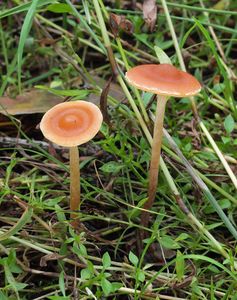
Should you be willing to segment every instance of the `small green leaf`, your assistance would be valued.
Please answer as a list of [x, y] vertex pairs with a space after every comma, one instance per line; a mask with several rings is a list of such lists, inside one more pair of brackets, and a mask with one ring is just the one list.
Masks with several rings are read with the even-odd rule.
[[102, 123], [100, 130], [103, 135], [107, 138], [109, 137], [109, 131], [110, 131], [109, 127], [106, 123]]
[[216, 266], [210, 265], [207, 267], [207, 269], [216, 274], [219, 274], [220, 272], [220, 271]]
[[154, 49], [156, 53], [157, 58], [158, 58], [160, 63], [163, 64], [170, 64], [172, 65], [171, 61], [169, 57], [167, 55], [160, 47], [156, 46], [155, 45]]
[[66, 217], [61, 207], [57, 204], [56, 204], [54, 208], [56, 212], [58, 221], [61, 223], [65, 222], [66, 221]]
[[9, 266], [7, 262], [7, 259], [5, 259], [3, 263], [5, 274], [5, 276], [6, 280], [11, 287], [13, 289], [19, 299], [18, 291], [23, 290], [28, 284], [17, 282], [14, 277], [10, 270]]
[[101, 170], [106, 173], [116, 173], [120, 171], [123, 167], [124, 166], [120, 163], [114, 162], [116, 161], [113, 161], [103, 164], [102, 168], [101, 166], [100, 169]]
[[185, 263], [182, 253], [178, 250], [177, 252], [176, 259], [176, 265], [175, 265], [177, 277], [179, 281], [181, 281], [184, 275]]
[[64, 277], [64, 273], [62, 270], [59, 276], [59, 284], [60, 290], [64, 297], [66, 297], [65, 290], [65, 284]]
[[138, 257], [131, 251], [129, 253], [129, 261], [135, 266], [137, 266], [139, 261]]
[[112, 285], [112, 292], [115, 292], [120, 289], [123, 285], [122, 283], [118, 282], [113, 282]]
[[132, 219], [138, 217], [140, 214], [140, 212], [139, 208], [143, 207], [144, 204], [147, 200], [147, 198], [142, 198], [137, 204], [134, 208], [128, 211], [127, 210], [127, 215], [129, 219]]
[[190, 236], [186, 233], [181, 233], [175, 240], [176, 242], [188, 239]]
[[187, 143], [184, 147], [184, 149], [186, 152], [190, 152], [192, 148], [192, 144], [191, 143]]
[[87, 257], [87, 251], [86, 247], [82, 244], [81, 243], [78, 247], [78, 244], [75, 242], [74, 241], [72, 249], [75, 254], [79, 256]]
[[210, 231], [223, 225], [223, 222], [216, 222], [218, 223], [213, 223], [208, 225], [208, 224], [205, 226], [208, 231]]
[[62, 201], [62, 198], [55, 198], [51, 199], [52, 198], [49, 199], [44, 202], [45, 206], [50, 207], [54, 207], [54, 206]]
[[88, 260], [87, 263], [87, 268], [91, 273], [92, 275], [94, 272], [94, 266], [92, 262]]
[[141, 33], [143, 34], [134, 34], [135, 38], [139, 41], [140, 41], [145, 44], [145, 45], [151, 49], [153, 49], [153, 46], [148, 40], [149, 35], [145, 33]]
[[54, 3], [56, 4], [52, 4], [46, 7], [48, 8], [45, 8], [49, 11], [56, 13], [71, 13], [72, 11], [71, 7], [67, 4], [63, 3]]
[[159, 240], [162, 246], [168, 249], [175, 249], [180, 248], [179, 244], [169, 236], [164, 236], [159, 239]]
[[149, 162], [150, 157], [149, 153], [145, 152], [141, 155], [139, 163], [140, 161], [141, 164], [145, 162]]
[[86, 280], [90, 279], [92, 276], [92, 275], [89, 269], [87, 267], [86, 269], [82, 269], [80, 273], [81, 277], [81, 279]]
[[138, 281], [143, 282], [145, 281], [145, 274], [143, 270], [139, 269], [137, 271], [137, 277]]
[[86, 247], [82, 244], [79, 245], [80, 252], [85, 258], [87, 255], [87, 251]]
[[104, 253], [104, 254], [102, 258], [102, 261], [104, 269], [106, 269], [111, 266], [111, 260], [110, 256], [108, 252]]
[[233, 130], [235, 126], [235, 122], [231, 114], [230, 114], [225, 118], [224, 125], [225, 129], [228, 134], [230, 134]]
[[[229, 199], [225, 198], [224, 199], [218, 200], [218, 202], [219, 206], [223, 209], [227, 209], [231, 207], [231, 203]], [[215, 212], [215, 208], [211, 205], [208, 205], [204, 210], [205, 213], [208, 214], [213, 213]]]
[[221, 138], [224, 144], [227, 144], [231, 142], [231, 138], [229, 137], [227, 137], [221, 136]]
[[213, 88], [214, 92], [218, 93], [216, 94], [221, 94], [225, 89], [225, 85], [222, 83], [217, 83], [219, 84], [215, 84]]
[[111, 283], [105, 278], [103, 277], [101, 281], [101, 286], [103, 291], [106, 297], [107, 296], [111, 293], [111, 292], [113, 288]]
[[38, 85], [34, 87], [43, 90], [47, 90], [47, 91], [59, 96], [63, 96], [76, 97], [78, 99], [85, 99], [85, 98], [89, 93], [89, 91], [87, 90], [74, 89], [72, 90], [66, 90], [54, 89], [46, 86], [40, 85]]
[[22, 272], [22, 270], [18, 264], [17, 265], [16, 258], [16, 253], [15, 249], [11, 249], [8, 255], [7, 259], [7, 263], [11, 272], [17, 274], [23, 273]]

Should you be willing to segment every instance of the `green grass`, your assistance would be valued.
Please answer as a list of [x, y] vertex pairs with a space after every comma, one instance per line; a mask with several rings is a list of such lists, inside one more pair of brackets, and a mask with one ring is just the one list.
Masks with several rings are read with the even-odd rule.
[[[76, 233], [70, 226], [68, 203], [69, 199], [69, 172], [68, 153], [66, 149], [41, 146], [38, 142], [44, 140], [37, 126], [43, 115], [0, 116], [1, 135], [0, 154], [0, 219], [1, 223], [0, 238], [0, 299], [35, 299], [174, 299], [236, 299], [237, 264], [236, 257], [236, 209], [237, 195], [234, 175], [237, 169], [236, 100], [236, 64], [235, 59], [237, 50], [235, 21], [237, 6], [233, 3], [219, 2], [219, 7], [202, 1], [158, 1], [158, 16], [155, 32], [149, 32], [143, 20], [141, 11], [123, 5], [123, 1], [54, 1], [15, 1], [8, 1], [12, 5], [1, 4], [0, 25], [1, 80], [0, 93], [11, 97], [37, 86], [73, 100], [84, 95], [85, 99], [99, 104], [102, 91], [114, 71], [113, 83], [110, 87], [107, 106], [110, 124], [104, 123], [100, 132], [93, 141], [80, 147], [81, 167], [82, 204], [78, 215], [83, 225]], [[162, 161], [156, 200], [151, 212], [150, 228], [140, 228], [140, 214], [147, 197], [148, 173], [150, 154], [152, 115], [155, 111], [155, 102], [150, 102], [152, 95], [130, 88], [124, 79], [124, 74], [128, 68], [138, 64], [163, 61], [169, 58], [176, 67], [185, 68], [202, 82], [203, 88], [200, 94], [193, 99], [172, 99], [168, 102], [165, 120], [166, 133], [163, 142]], [[121, 30], [116, 38], [111, 34], [108, 17], [111, 12], [124, 16], [133, 24], [134, 32], [130, 35]], [[149, 234], [142, 247], [137, 244], [138, 234], [143, 229]], [[15, 144], [4, 141], [3, 137], [15, 137]], [[217, 43], [223, 48], [223, 55], [218, 51]], [[213, 39], [213, 28], [217, 39]]]

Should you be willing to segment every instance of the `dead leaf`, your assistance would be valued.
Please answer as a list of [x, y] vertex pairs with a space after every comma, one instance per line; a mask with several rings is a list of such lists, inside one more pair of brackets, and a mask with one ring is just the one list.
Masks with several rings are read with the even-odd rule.
[[153, 31], [156, 23], [157, 15], [157, 9], [156, 0], [144, 0], [143, 5], [143, 16], [146, 23], [148, 27], [151, 31]]
[[48, 261], [57, 260], [64, 258], [65, 256], [60, 255], [56, 253], [51, 253], [53, 254], [48, 254], [42, 257], [41, 256], [40, 262], [40, 266], [42, 267], [46, 267], [48, 262]]
[[120, 29], [121, 30], [122, 30], [129, 34], [133, 33], [134, 29], [132, 22], [126, 19], [127, 18], [123, 15], [118, 15], [111, 13], [110, 16], [109, 21], [112, 32], [116, 38]]
[[52, 45], [57, 44], [55, 43], [61, 39], [57, 38], [59, 39], [45, 38], [43, 38], [39, 40], [38, 41], [41, 47], [51, 46]]
[[0, 113], [7, 115], [7, 114], [14, 115], [26, 114], [43, 113], [55, 105], [59, 103], [63, 102], [63, 98], [43, 90], [38, 90], [34, 89], [30, 91], [18, 96], [14, 99], [6, 96], [0, 98]]
[[[109, 96], [110, 96], [121, 102], [125, 99], [124, 93], [120, 86], [117, 83], [111, 82], [109, 92]], [[93, 103], [99, 106], [100, 104], [100, 96], [96, 95], [97, 94], [90, 93], [87, 99], [88, 99], [88, 101]], [[106, 80], [105, 80], [98, 76], [93, 76], [93, 78], [98, 85], [99, 85], [103, 90], [106, 84]]]
[[218, 10], [223, 10], [228, 9], [229, 5], [230, 5], [230, 1], [228, 0], [221, 0], [217, 2], [212, 8]]
[[107, 100], [111, 82], [112, 82], [113, 76], [111, 76], [104, 87], [101, 94], [100, 99], [100, 108], [102, 112], [104, 121], [110, 126], [110, 120], [108, 112], [108, 107]]

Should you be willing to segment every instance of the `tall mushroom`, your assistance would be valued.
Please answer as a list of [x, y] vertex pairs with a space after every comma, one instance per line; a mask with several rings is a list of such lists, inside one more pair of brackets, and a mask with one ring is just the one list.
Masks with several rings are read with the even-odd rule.
[[196, 94], [201, 90], [201, 86], [195, 77], [185, 72], [180, 70], [169, 64], [150, 64], [148, 65], [143, 65], [137, 66], [129, 70], [126, 74], [126, 78], [129, 83], [139, 89], [149, 92], [157, 94], [157, 101], [156, 116], [154, 126], [152, 147], [149, 174], [148, 199], [144, 205], [144, 210], [141, 215], [141, 224], [145, 227], [149, 224], [149, 211], [152, 207], [155, 198], [158, 180], [158, 174], [163, 131], [163, 123], [166, 104], [170, 96], [178, 97], [179, 98], [192, 96]]
[[101, 126], [103, 118], [100, 109], [95, 104], [84, 101], [74, 101], [72, 102], [67, 102], [59, 104], [55, 106], [45, 113], [40, 124], [40, 128], [44, 136], [49, 140], [56, 144], [69, 148], [70, 164], [70, 205], [72, 224], [75, 228], [78, 224], [78, 221], [74, 219], [78, 216], [74, 212], [80, 208], [80, 179], [79, 156], [78, 146], [91, 140], [98, 132]]

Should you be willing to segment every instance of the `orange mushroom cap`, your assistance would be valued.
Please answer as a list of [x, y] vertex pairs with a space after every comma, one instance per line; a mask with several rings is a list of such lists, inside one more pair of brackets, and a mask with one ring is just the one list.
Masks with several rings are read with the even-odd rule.
[[170, 96], [181, 97], [191, 96], [197, 94], [201, 90], [201, 86], [197, 79], [191, 75], [186, 72], [180, 70], [169, 64], [149, 64], [137, 66], [129, 70], [126, 74], [126, 78], [129, 83], [139, 89], [153, 93], [166, 96]]
[[55, 106], [46, 112], [42, 119], [40, 124], [40, 128], [44, 136], [49, 140], [58, 145], [68, 147], [72, 147], [80, 145], [87, 142], [95, 136], [99, 130], [101, 126], [103, 119], [102, 113], [98, 107], [94, 104], [89, 102], [83, 101], [75, 101], [69, 102], [61, 103]]

